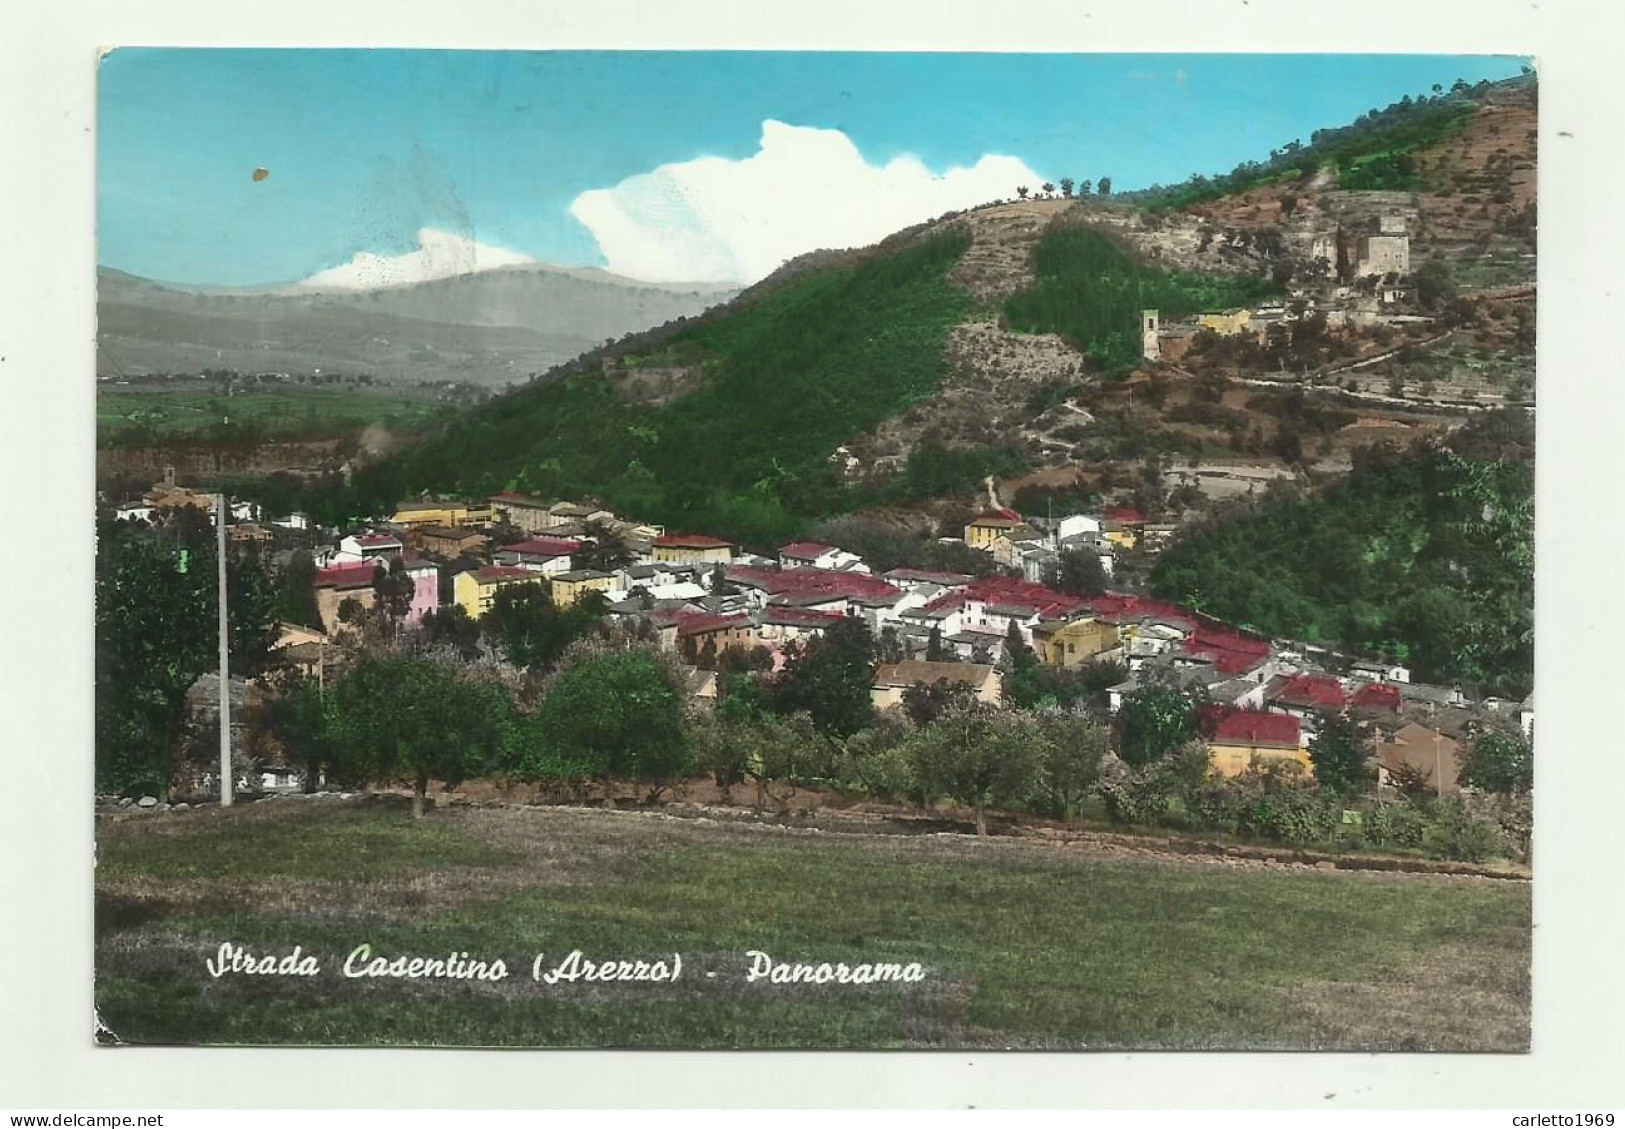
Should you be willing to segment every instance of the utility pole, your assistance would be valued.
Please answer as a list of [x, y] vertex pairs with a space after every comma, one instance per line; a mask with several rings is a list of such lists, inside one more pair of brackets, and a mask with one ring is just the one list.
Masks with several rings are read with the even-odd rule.
[[228, 661], [228, 634], [226, 536], [226, 504], [224, 491], [217, 494], [215, 515], [216, 521], [219, 689], [219, 727], [221, 786], [220, 801], [223, 808], [233, 804], [234, 777], [231, 751], [230, 692]]

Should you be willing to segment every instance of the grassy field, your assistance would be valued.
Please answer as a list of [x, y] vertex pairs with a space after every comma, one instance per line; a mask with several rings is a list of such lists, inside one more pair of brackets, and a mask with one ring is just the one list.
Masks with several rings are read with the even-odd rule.
[[[1230, 866], [1220, 862], [1117, 859], [1080, 850], [951, 836], [848, 836], [753, 825], [733, 826], [633, 812], [504, 808], [445, 808], [416, 826], [394, 802], [326, 800], [106, 819], [99, 825], [97, 999], [102, 1021], [126, 1042], [790, 1048], [1055, 1048], [1520, 1050], [1528, 1048], [1530, 901], [1527, 883]], [[455, 950], [506, 962], [513, 975], [499, 983], [345, 979], [343, 958], [364, 941], [378, 954], [436, 956]], [[779, 960], [920, 962], [924, 981], [856, 986], [746, 983], [744, 953], [757, 948]], [[575, 948], [592, 958], [684, 958], [682, 979], [669, 984], [537, 984], [530, 975], [538, 951], [552, 964]], [[296, 944], [322, 961], [318, 977], [208, 976], [203, 965], [225, 940], [280, 957]]]
[[98, 388], [97, 401], [97, 438], [100, 445], [201, 441], [226, 441], [250, 438], [311, 440], [352, 435], [373, 424], [401, 431], [457, 409], [413, 388], [278, 385], [238, 389], [228, 398], [220, 386], [198, 380], [199, 387]]

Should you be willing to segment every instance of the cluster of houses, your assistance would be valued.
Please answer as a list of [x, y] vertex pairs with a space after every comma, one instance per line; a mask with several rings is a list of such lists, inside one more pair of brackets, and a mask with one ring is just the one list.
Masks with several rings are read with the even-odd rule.
[[1175, 324], [1164, 324], [1157, 309], [1143, 310], [1141, 318], [1142, 356], [1147, 360], [1180, 360], [1203, 330], [1227, 337], [1246, 335], [1264, 343], [1275, 326], [1289, 326], [1299, 315], [1294, 309], [1321, 316], [1329, 328], [1430, 323], [1430, 317], [1400, 311], [1413, 295], [1410, 244], [1406, 217], [1398, 213], [1378, 216], [1363, 230], [1338, 230], [1313, 234], [1306, 247], [1309, 261], [1323, 263], [1327, 279], [1336, 281], [1323, 287], [1298, 287], [1293, 295], [1303, 303], [1299, 308], [1280, 303], [1204, 312]]
[[[1292, 760], [1310, 770], [1308, 750], [1320, 711], [1348, 711], [1370, 732], [1380, 761], [1379, 784], [1417, 773], [1441, 793], [1456, 790], [1463, 749], [1475, 726], [1498, 714], [1531, 733], [1534, 701], [1469, 700], [1461, 688], [1416, 683], [1403, 666], [1351, 659], [1322, 648], [1258, 636], [1179, 605], [1132, 594], [1070, 595], [1044, 585], [1047, 568], [1068, 551], [1094, 553], [1109, 577], [1114, 550], [1159, 544], [1173, 529], [1124, 507], [1054, 519], [1027, 518], [995, 505], [965, 526], [963, 541], [1005, 567], [989, 576], [907, 567], [876, 574], [860, 556], [833, 544], [790, 542], [770, 556], [750, 554], [727, 540], [628, 521], [601, 507], [503, 493], [484, 501], [403, 501], [389, 517], [344, 535], [319, 554], [314, 586], [321, 627], [284, 625], [280, 643], [294, 661], [316, 663], [334, 634], [346, 631], [345, 601], [370, 609], [376, 602], [381, 568], [409, 579], [408, 624], [455, 604], [477, 620], [507, 585], [543, 584], [557, 606], [570, 606], [590, 591], [602, 595], [605, 617], [624, 622], [679, 653], [692, 669], [690, 691], [701, 698], [715, 698], [717, 658], [729, 647], [742, 647], [778, 670], [792, 647], [847, 619], [862, 619], [884, 648], [871, 691], [877, 709], [896, 705], [915, 684], [962, 683], [981, 701], [1000, 702], [1009, 641], [1017, 636], [1045, 666], [1066, 669], [1107, 661], [1120, 664], [1127, 677], [1106, 692], [1112, 713], [1140, 688], [1157, 681], [1192, 689], [1206, 702], [1202, 723], [1215, 770], [1231, 776], [1262, 762]], [[596, 541], [613, 536], [624, 550], [613, 567], [591, 568]], [[276, 523], [298, 528], [298, 515]]]

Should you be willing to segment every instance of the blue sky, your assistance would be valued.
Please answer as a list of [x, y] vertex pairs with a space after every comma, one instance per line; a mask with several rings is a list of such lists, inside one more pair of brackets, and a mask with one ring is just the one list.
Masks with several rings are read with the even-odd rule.
[[[176, 282], [239, 284], [296, 280], [345, 263], [359, 253], [390, 257], [414, 250], [425, 227], [547, 262], [617, 268], [653, 277], [687, 254], [697, 255], [692, 277], [753, 272], [736, 234], [779, 207], [779, 235], [756, 259], [782, 253], [798, 221], [831, 195], [818, 189], [812, 129], [839, 130], [861, 158], [855, 173], [912, 154], [934, 175], [996, 155], [1015, 158], [1042, 179], [1111, 177], [1119, 191], [1221, 170], [1432, 85], [1516, 75], [1523, 60], [1510, 57], [1427, 56], [1017, 55], [635, 52], [588, 53], [122, 49], [103, 59], [98, 83], [98, 252], [102, 264]], [[702, 229], [648, 257], [639, 252], [653, 214]], [[868, 235], [848, 207], [808, 219], [809, 239]], [[742, 165], [759, 152], [767, 119], [810, 130], [784, 135], [781, 161]], [[706, 157], [723, 158], [662, 179], [623, 180]], [[571, 212], [583, 192], [597, 195], [592, 228]], [[967, 174], [957, 192], [980, 186]]]

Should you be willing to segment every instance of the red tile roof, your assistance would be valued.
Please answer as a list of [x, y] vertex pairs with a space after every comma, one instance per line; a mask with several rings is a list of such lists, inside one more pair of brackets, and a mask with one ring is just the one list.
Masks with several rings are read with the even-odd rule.
[[1024, 609], [1045, 619], [1059, 618], [1073, 614], [1088, 607], [1087, 599], [1054, 591], [1044, 586], [1009, 577], [995, 576], [978, 578], [962, 590], [967, 599], [1002, 608]]
[[1217, 626], [1199, 616], [1195, 632], [1183, 643], [1187, 652], [1209, 658], [1221, 673], [1238, 674], [1254, 669], [1270, 655], [1270, 645], [1267, 641], [1238, 631]]
[[1215, 743], [1294, 748], [1301, 747], [1300, 727], [1298, 719], [1289, 715], [1249, 710], [1226, 711], [1212, 722], [1212, 739]]
[[1397, 686], [1381, 683], [1370, 683], [1360, 686], [1353, 696], [1350, 704], [1356, 708], [1379, 709], [1398, 711], [1401, 704], [1401, 695]]
[[704, 535], [671, 534], [658, 537], [653, 540], [653, 545], [661, 547], [712, 548], [732, 548], [732, 543], [724, 540]]
[[989, 510], [977, 516], [971, 524], [1005, 523], [1020, 523], [1023, 519], [1014, 511], [1006, 507], [993, 510]]
[[809, 542], [794, 542], [782, 546], [778, 552], [780, 558], [791, 558], [799, 560], [814, 560], [828, 552], [837, 551], [837, 547], [824, 544]]
[[1105, 520], [1122, 524], [1142, 524], [1149, 520], [1147, 516], [1130, 506], [1106, 507], [1103, 516]]
[[677, 612], [673, 617], [677, 625], [679, 638], [721, 630], [748, 628], [752, 626], [749, 617], [741, 614], [723, 615], [695, 612]]
[[525, 580], [541, 582], [546, 578], [540, 573], [529, 569], [505, 566], [487, 566], [474, 570], [477, 581], [484, 583], [506, 580]]
[[967, 574], [938, 570], [907, 568], [892, 569], [882, 575], [889, 581], [927, 581], [952, 586], [962, 585], [970, 582], [974, 578]]
[[810, 608], [775, 605], [767, 608], [763, 613], [762, 622], [778, 625], [793, 626], [826, 627], [842, 621], [847, 617], [838, 612], [823, 612]]
[[313, 583], [315, 587], [347, 588], [351, 587], [370, 586], [373, 582], [380, 566], [377, 561], [348, 562], [317, 571]]
[[1299, 675], [1291, 678], [1278, 690], [1273, 700], [1278, 703], [1324, 709], [1340, 709], [1347, 703], [1340, 681], [1328, 676]]
[[771, 595], [801, 596], [824, 595], [862, 600], [895, 600], [903, 597], [903, 591], [871, 574], [811, 568], [785, 570], [781, 569], [736, 565], [729, 568], [726, 575], [728, 580], [762, 590]]
[[364, 534], [356, 536], [357, 545], [371, 546], [389, 544], [400, 546], [401, 542], [397, 537], [387, 534]]
[[515, 553], [523, 555], [553, 557], [568, 556], [582, 547], [582, 542], [575, 540], [544, 537], [538, 537], [515, 543], [501, 548], [498, 552]]

